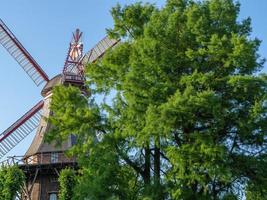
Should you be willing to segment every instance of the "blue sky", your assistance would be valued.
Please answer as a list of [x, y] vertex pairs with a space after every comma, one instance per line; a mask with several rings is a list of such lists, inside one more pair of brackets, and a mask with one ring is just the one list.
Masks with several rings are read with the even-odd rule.
[[[105, 28], [112, 27], [112, 20], [109, 11], [116, 3], [127, 4], [137, 1], [131, 0], [77, 0], [73, 1], [69, 0], [62, 1], [48, 0], [44, 1], [28, 0], [13, 0], [11, 1], [5, 1], [1, 2], [0, 13], [0, 17], [9, 27], [21, 42], [43, 68], [50, 78], [61, 72], [66, 55], [68, 44], [71, 38], [71, 32], [78, 27], [84, 32], [84, 41], [85, 51], [91, 48], [98, 41], [104, 37], [105, 33]], [[1, 93], [0, 104], [0, 133], [8, 127], [41, 99], [40, 93], [42, 86], [37, 88], [27, 75], [6, 51], [0, 45], [0, 66], [1, 70], [0, 81], [0, 89]], [[253, 32], [252, 37], [257, 37], [263, 41], [260, 52], [263, 57], [267, 57], [267, 19], [266, 15], [267, 7], [267, 0], [240, 0], [241, 8], [240, 19], [250, 16], [252, 19]], [[23, 155], [32, 140], [34, 133], [33, 133], [9, 153], [9, 155]], [[160, 6], [164, 4], [165, 0], [147, 0], [153, 2]], [[267, 72], [267, 65], [265, 65], [264, 72]]]

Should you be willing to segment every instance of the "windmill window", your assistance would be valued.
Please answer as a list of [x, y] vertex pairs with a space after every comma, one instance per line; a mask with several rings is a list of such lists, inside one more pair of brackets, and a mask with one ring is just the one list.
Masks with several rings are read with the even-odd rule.
[[58, 156], [59, 158], [58, 153], [53, 152], [52, 154], [51, 152], [51, 163], [57, 163], [58, 161]]
[[42, 133], [43, 127], [42, 125], [39, 132], [40, 135]]
[[55, 193], [51, 193], [49, 196], [49, 200], [57, 200], [57, 195]]
[[52, 183], [54, 182], [58, 182], [58, 181], [57, 177], [51, 177], [51, 179], [50, 179]]
[[75, 135], [71, 134], [70, 138], [71, 136], [71, 146], [73, 146], [77, 143], [77, 139]]

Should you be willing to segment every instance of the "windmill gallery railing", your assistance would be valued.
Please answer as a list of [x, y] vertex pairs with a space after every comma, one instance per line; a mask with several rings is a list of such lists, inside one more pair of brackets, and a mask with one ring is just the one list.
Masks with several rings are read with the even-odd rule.
[[15, 156], [7, 157], [7, 159], [1, 162], [0, 163], [0, 167], [5, 167], [17, 165], [20, 166], [25, 166], [25, 167], [29, 166], [44, 165], [63, 164], [75, 164], [77, 159], [68, 157], [63, 153], [65, 152], [46, 152], [44, 153], [40, 153], [30, 156], [26, 157], [22, 156]]

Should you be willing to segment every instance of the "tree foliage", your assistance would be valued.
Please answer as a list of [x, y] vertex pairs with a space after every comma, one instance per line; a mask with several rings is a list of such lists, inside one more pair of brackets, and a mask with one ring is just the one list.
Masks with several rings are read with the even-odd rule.
[[[51, 107], [55, 115], [51, 119], [56, 134], [50, 134], [50, 138], [59, 141], [66, 139], [70, 133], [76, 134], [78, 139], [77, 145], [72, 149], [72, 153], [76, 152], [83, 172], [79, 181], [80, 188], [91, 188], [80, 193], [80, 198], [94, 196], [96, 200], [100, 198], [122, 199], [237, 199], [247, 190], [248, 197], [254, 193], [262, 197], [266, 196], [267, 170], [266, 150], [267, 110], [266, 100], [267, 84], [265, 75], [255, 75], [262, 69], [264, 61], [258, 54], [260, 41], [251, 37], [250, 18], [238, 22], [240, 4], [230, 0], [210, 0], [202, 1], [180, 0], [168, 0], [163, 8], [159, 9], [152, 5], [137, 3], [124, 7], [118, 6], [113, 9], [114, 28], [108, 29], [110, 36], [123, 39], [121, 43], [106, 54], [102, 60], [87, 67], [87, 75], [92, 94], [89, 102], [78, 90], [73, 88], [57, 88], [54, 93]], [[99, 93], [112, 95], [112, 102], [102, 102], [98, 105], [91, 102]]]
[[60, 188], [59, 195], [59, 200], [71, 200], [74, 194], [74, 188], [76, 183], [75, 172], [73, 169], [64, 169], [60, 172], [59, 181]]
[[22, 170], [20, 170], [17, 166], [14, 166], [10, 167], [2, 167], [0, 170], [0, 200], [13, 200], [15, 196], [21, 192], [25, 180], [25, 176]]

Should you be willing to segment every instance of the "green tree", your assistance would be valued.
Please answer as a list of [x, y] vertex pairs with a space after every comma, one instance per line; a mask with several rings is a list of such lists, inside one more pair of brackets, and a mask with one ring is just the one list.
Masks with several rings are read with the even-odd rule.
[[[251, 29], [250, 18], [238, 22], [238, 17], [240, 5], [232, 0], [209, 0], [203, 1], [181, 0], [168, 0], [163, 8], [159, 9], [152, 5], [138, 3], [124, 7], [118, 6], [112, 9], [114, 28], [108, 29], [110, 36], [122, 39], [121, 43], [105, 55], [102, 60], [87, 67], [87, 75], [93, 96], [89, 100], [82, 96], [78, 89], [70, 88], [59, 88], [55, 89], [51, 108], [55, 115], [50, 119], [55, 128], [50, 135], [50, 140], [65, 141], [71, 132], [77, 135], [77, 145], [71, 150], [72, 154], [78, 155], [80, 165], [84, 167], [80, 180], [86, 180], [94, 174], [98, 174], [92, 182], [80, 181], [82, 187], [92, 187], [96, 197], [104, 193], [112, 199], [237, 199], [243, 194], [246, 186], [249, 195], [252, 188], [258, 188], [257, 194], [266, 195], [267, 169], [266, 153], [267, 107], [266, 98], [267, 84], [265, 75], [257, 75], [262, 68], [265, 60], [260, 58], [258, 50], [261, 41], [250, 37]], [[103, 101], [100, 106], [91, 102], [99, 94], [111, 95], [112, 103]], [[81, 194], [83, 198], [90, 197], [92, 191]]]
[[10, 167], [2, 167], [0, 170], [0, 200], [13, 200], [16, 195], [21, 193], [25, 180], [25, 176], [22, 170], [20, 170], [17, 166], [14, 166]]
[[[107, 133], [109, 129], [104, 119], [101, 115], [99, 108], [92, 101], [89, 106], [86, 98], [81, 94], [79, 89], [74, 87], [55, 87], [51, 107], [54, 116], [49, 119], [53, 126], [54, 127], [48, 135], [47, 140], [52, 140], [57, 141], [58, 145], [62, 141], [69, 137], [69, 133], [76, 135], [77, 143], [68, 153], [72, 156], [76, 156], [79, 162], [80, 168], [75, 186], [73, 186], [75, 192], [72, 198], [77, 200], [87, 198], [98, 200], [99, 199], [116, 199], [117, 197], [121, 199], [133, 199], [138, 189], [137, 185], [138, 177], [130, 167], [121, 163], [121, 161], [116, 149], [117, 141], [111, 134], [103, 135]], [[66, 190], [66, 192], [70, 192], [65, 186]]]
[[72, 169], [64, 169], [60, 172], [59, 181], [60, 188], [59, 195], [59, 200], [71, 200], [74, 195], [74, 188], [76, 183], [75, 178], [75, 171]]
[[266, 183], [262, 185], [256, 184], [258, 185], [250, 185], [247, 187], [246, 194], [246, 199], [249, 200], [266, 200], [267, 198]]

